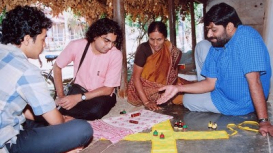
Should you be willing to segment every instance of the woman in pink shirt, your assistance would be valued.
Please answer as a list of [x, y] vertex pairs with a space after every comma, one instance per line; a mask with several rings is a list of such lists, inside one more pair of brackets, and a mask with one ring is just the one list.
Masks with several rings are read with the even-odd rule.
[[[96, 20], [89, 28], [84, 39], [75, 40], [70, 42], [58, 57], [54, 65], [54, 79], [58, 97], [57, 104], [61, 107], [60, 111], [63, 115], [67, 115], [76, 118], [91, 120], [99, 119], [106, 115], [116, 103], [116, 97], [114, 93], [114, 88], [120, 85], [122, 62], [122, 54], [120, 50], [122, 39], [122, 32], [118, 24], [114, 21], [107, 18]], [[72, 62], [74, 63], [74, 73], [75, 83], [80, 85], [89, 91], [83, 94], [67, 95], [64, 94], [62, 80], [62, 69]], [[78, 69], [80, 61], [86, 45], [88, 49], [84, 59], [79, 69]], [[87, 45], [89, 41], [91, 45]]]

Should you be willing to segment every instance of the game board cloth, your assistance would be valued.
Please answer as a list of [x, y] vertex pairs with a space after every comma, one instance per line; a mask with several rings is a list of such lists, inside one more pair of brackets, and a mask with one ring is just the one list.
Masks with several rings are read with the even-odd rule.
[[[142, 109], [144, 110], [136, 111], [131, 113], [125, 114], [119, 115], [121, 116], [114, 117], [92, 121], [88, 122], [92, 125], [94, 131], [94, 135], [92, 135], [96, 138], [104, 138], [109, 140], [113, 143], [116, 143], [122, 139], [126, 136], [132, 134], [137, 133], [150, 128], [156, 124], [170, 119], [174, 117], [171, 116], [157, 113], [152, 111], [146, 110]], [[134, 117], [131, 117], [131, 114], [135, 114], [135, 113], [139, 113], [142, 115]], [[134, 124], [129, 122], [129, 120], [137, 121], [138, 123], [139, 124]]]

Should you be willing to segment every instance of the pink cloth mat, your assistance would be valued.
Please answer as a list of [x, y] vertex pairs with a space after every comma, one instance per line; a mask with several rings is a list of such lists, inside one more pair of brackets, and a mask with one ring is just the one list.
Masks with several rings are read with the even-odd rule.
[[[150, 128], [154, 125], [163, 121], [173, 118], [172, 116], [156, 113], [152, 111], [146, 110], [142, 110], [126, 114], [123, 114], [117, 117], [113, 117], [106, 119], [102, 119], [88, 122], [92, 125], [94, 131], [94, 135], [92, 135], [96, 138], [104, 138], [109, 140], [113, 143], [116, 143], [123, 139], [126, 136], [132, 134], [137, 133]], [[140, 115], [135, 117], [131, 117], [131, 114], [137, 114], [135, 113], [140, 113]], [[130, 124], [130, 120], [134, 122], [138, 122], [137, 124], [131, 123]]]

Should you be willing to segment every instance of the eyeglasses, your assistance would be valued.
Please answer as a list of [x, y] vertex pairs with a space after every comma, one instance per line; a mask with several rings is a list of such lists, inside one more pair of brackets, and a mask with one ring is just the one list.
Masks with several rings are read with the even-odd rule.
[[106, 45], [111, 44], [111, 46], [115, 46], [116, 44], [116, 42], [114, 41], [112, 41], [105, 37], [100, 36], [103, 40], [105, 44], [108, 44]]

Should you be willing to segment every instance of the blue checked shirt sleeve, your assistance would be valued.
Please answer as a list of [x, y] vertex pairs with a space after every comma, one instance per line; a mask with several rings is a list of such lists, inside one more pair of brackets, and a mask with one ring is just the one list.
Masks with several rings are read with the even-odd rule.
[[17, 91], [22, 98], [31, 106], [33, 110], [35, 115], [42, 115], [42, 114], [54, 109], [56, 107], [53, 98], [51, 97], [45, 81], [43, 77], [41, 76], [40, 72], [39, 68], [25, 71], [24, 75], [18, 80], [18, 86]]
[[[246, 74], [252, 72], [259, 72], [262, 74], [266, 73], [266, 68], [267, 66], [265, 61], [267, 56], [264, 54], [267, 54], [267, 49], [264, 43], [263, 42], [262, 38], [258, 35], [256, 31], [254, 31], [250, 30], [249, 33], [251, 33], [250, 37], [241, 37], [237, 38], [240, 39], [240, 44], [236, 44], [238, 45], [238, 52], [241, 63], [243, 69], [243, 73]], [[239, 47], [241, 46], [245, 46], [245, 48]]]

